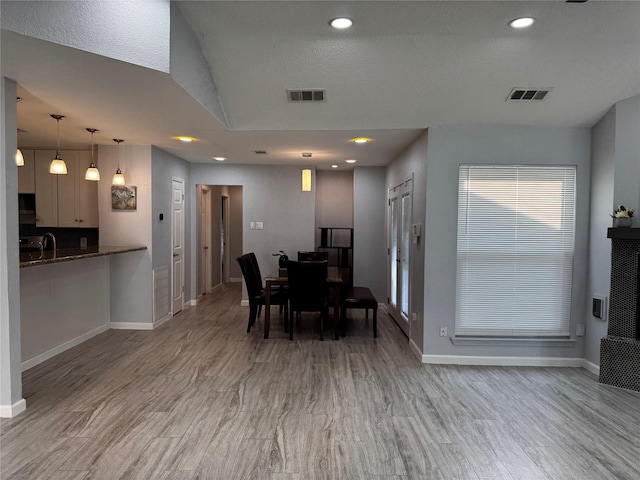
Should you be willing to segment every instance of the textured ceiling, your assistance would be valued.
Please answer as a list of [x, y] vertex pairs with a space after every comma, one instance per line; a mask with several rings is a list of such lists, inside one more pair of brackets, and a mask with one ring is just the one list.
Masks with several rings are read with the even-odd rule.
[[[199, 41], [231, 130], [227, 128], [177, 85], [168, 74], [5, 31], [2, 36], [2, 74], [16, 80], [25, 99], [18, 107], [19, 127], [29, 131], [17, 138], [23, 146], [52, 146], [55, 141], [55, 122], [48, 117], [51, 112], [68, 115], [60, 130], [67, 147], [86, 146], [89, 136], [84, 127], [100, 128], [95, 141], [108, 144], [115, 136], [133, 143], [152, 143], [190, 161], [208, 162], [212, 155], [223, 155], [237, 163], [302, 163], [301, 152], [312, 151], [315, 157], [305, 163], [324, 168], [355, 156], [361, 165], [385, 165], [426, 127], [447, 125], [591, 126], [617, 101], [640, 93], [640, 1], [593, 1], [572, 5], [561, 1], [385, 2], [182, 1], [175, 3]], [[544, 102], [521, 103], [504, 101], [513, 87], [553, 88]], [[287, 88], [326, 88], [326, 102], [315, 104], [287, 103]], [[349, 31], [336, 31], [327, 26], [330, 18], [347, 14], [356, 22]], [[531, 29], [516, 31], [507, 26], [508, 20], [525, 15], [538, 19]], [[373, 136], [373, 144], [358, 148], [347, 140], [354, 136]], [[181, 134], [199, 137], [197, 144], [183, 145], [170, 137]], [[252, 150], [268, 150], [269, 156], [257, 157]]]

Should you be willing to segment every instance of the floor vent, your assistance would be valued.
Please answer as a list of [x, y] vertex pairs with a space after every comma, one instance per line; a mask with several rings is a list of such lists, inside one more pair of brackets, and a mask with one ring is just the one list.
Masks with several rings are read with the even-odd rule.
[[321, 89], [307, 89], [303, 90], [302, 89], [298, 90], [287, 90], [287, 96], [289, 102], [325, 102], [325, 90]]
[[506, 100], [509, 101], [541, 101], [546, 99], [552, 88], [538, 89], [514, 88], [509, 95]]

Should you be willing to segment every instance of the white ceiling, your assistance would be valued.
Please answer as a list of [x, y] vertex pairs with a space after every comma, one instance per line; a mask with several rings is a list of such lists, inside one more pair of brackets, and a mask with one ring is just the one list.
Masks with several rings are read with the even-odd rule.
[[[19, 82], [18, 126], [28, 132], [17, 136], [20, 146], [54, 146], [56, 129], [50, 113], [68, 115], [61, 125], [61, 147], [86, 148], [90, 138], [84, 127], [99, 128], [95, 141], [103, 145], [118, 136], [130, 143], [155, 144], [191, 162], [210, 162], [213, 155], [227, 156], [229, 163], [310, 164], [326, 169], [334, 162], [345, 168], [344, 159], [357, 157], [359, 166], [385, 165], [425, 128], [446, 125], [592, 126], [615, 102], [640, 93], [640, 1], [593, 1], [580, 4], [557, 1], [530, 2], [498, 1], [387, 2], [379, 1], [333, 2], [280, 1], [178, 2], [178, 8], [197, 36], [209, 66], [231, 129], [227, 129], [166, 74], [10, 32], [2, 31], [2, 74]], [[524, 103], [504, 101], [513, 87], [553, 88], [544, 102]], [[315, 104], [287, 103], [287, 88], [326, 88], [326, 102]], [[352, 17], [355, 25], [348, 31], [331, 30], [327, 21], [341, 14]], [[516, 31], [507, 26], [509, 19], [532, 15], [538, 21], [528, 30]], [[352, 136], [372, 136], [374, 143], [359, 147], [348, 141]], [[198, 143], [183, 144], [171, 138], [180, 134], [198, 137]], [[302, 159], [301, 152], [314, 152], [312, 160]], [[269, 156], [256, 156], [253, 150], [268, 150]]]

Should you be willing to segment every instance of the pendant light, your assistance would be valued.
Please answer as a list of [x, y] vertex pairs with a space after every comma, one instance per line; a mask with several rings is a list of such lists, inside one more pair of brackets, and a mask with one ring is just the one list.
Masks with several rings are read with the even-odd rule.
[[55, 158], [51, 161], [49, 171], [50, 174], [67, 174], [67, 168], [66, 164], [60, 155], [59, 150], [59, 121], [65, 118], [65, 116], [52, 114], [51, 117], [57, 120], [57, 143], [56, 154]]
[[125, 185], [125, 178], [120, 169], [120, 144], [125, 141], [122, 139], [114, 139], [112, 140], [118, 144], [118, 166], [115, 174], [113, 178], [112, 183], [114, 185]]
[[96, 181], [100, 181], [100, 174], [94, 160], [94, 146], [93, 137], [94, 133], [99, 130], [92, 128], [86, 128], [87, 131], [91, 133], [91, 162], [89, 167], [86, 172], [85, 176], [85, 180]]
[[[15, 159], [16, 165], [20, 167], [25, 165], [24, 164], [24, 158], [22, 153], [20, 149], [18, 148], [16, 152]], [[22, 98], [18, 96], [17, 98], [16, 96], [17, 102], [20, 102], [22, 99]], [[18, 127], [17, 132], [20, 133], [20, 129]]]
[[20, 149], [17, 149], [17, 151], [15, 157], [16, 165], [20, 167], [23, 166], [24, 166], [24, 158], [22, 153]]

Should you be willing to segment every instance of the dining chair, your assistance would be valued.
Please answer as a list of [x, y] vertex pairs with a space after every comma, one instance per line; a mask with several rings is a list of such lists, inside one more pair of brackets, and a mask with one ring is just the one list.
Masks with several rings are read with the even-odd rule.
[[298, 316], [303, 312], [320, 312], [320, 339], [323, 340], [324, 322], [328, 315], [329, 297], [329, 292], [327, 281], [328, 262], [324, 261], [289, 261], [287, 266], [288, 274], [289, 323], [290, 340], [293, 340], [293, 326], [294, 311]]
[[[248, 322], [247, 333], [249, 333], [257, 318], [260, 314], [262, 305], [265, 305], [265, 293], [260, 272], [255, 255], [252, 251], [251, 253], [242, 255], [236, 259], [241, 269], [247, 290], [250, 309]], [[285, 290], [275, 290], [271, 292], [270, 301], [271, 305], [278, 305], [284, 308], [285, 322], [287, 321], [288, 315], [288, 302]]]
[[297, 257], [298, 261], [328, 261], [328, 251], [298, 251]]

